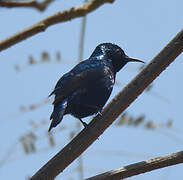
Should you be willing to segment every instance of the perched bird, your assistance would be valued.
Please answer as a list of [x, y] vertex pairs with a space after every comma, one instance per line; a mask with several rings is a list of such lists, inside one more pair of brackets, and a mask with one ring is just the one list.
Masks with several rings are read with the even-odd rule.
[[81, 120], [83, 118], [100, 112], [108, 99], [112, 91], [115, 82], [116, 74], [119, 70], [129, 62], [144, 62], [140, 60], [128, 57], [120, 47], [114, 44], [110, 43], [104, 43], [97, 46], [90, 57], [86, 60], [78, 64], [70, 71], [62, 76], [57, 83], [54, 90], [49, 96], [54, 94], [55, 98], [53, 104], [54, 106], [53, 111], [49, 119], [52, 120], [50, 127], [48, 131], [57, 126], [61, 121], [64, 115], [70, 114], [79, 119], [86, 128], [87, 124]]

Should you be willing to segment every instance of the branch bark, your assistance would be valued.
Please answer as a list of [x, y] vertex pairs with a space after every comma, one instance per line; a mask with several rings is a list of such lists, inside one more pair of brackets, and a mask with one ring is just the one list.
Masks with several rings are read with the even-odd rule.
[[7, 0], [9, 1], [2, 0], [1, 2], [0, 0], [0, 6], [9, 8], [20, 7], [29, 7], [34, 8], [40, 11], [44, 11], [48, 6], [50, 3], [54, 1], [55, 0], [45, 0], [41, 2], [37, 2], [36, 0], [26, 1], [11, 1]]
[[183, 163], [183, 151], [181, 151], [176, 153], [175, 153], [164, 156], [158, 157], [148, 160], [133, 164], [117, 169], [106, 172], [90, 178], [85, 179], [87, 180], [118, 180], [126, 178], [143, 173], [158, 169], [174, 165], [181, 163]]
[[172, 62], [173, 62], [176, 57], [183, 52], [183, 30], [181, 30], [171, 42], [151, 61], [125, 88], [120, 92], [113, 99], [106, 107], [103, 111], [101, 116], [99, 115], [93, 118], [93, 120], [89, 123], [89, 127], [84, 129], [67, 145], [59, 152], [39, 170], [36, 174], [32, 176], [31, 180], [40, 180], [42, 179], [47, 180], [51, 180], [61, 172], [73, 161], [87, 149], [113, 122], [132, 102], [137, 98], [150, 83]]
[[57, 12], [57, 13], [52, 15], [25, 29], [5, 39], [1, 41], [0, 42], [0, 51], [4, 50], [19, 42], [20, 42], [34, 35], [44, 31], [50, 26], [55, 24], [67, 21], [75, 18], [84, 16], [89, 13], [93, 11], [105, 3], [111, 3], [115, 1], [113, 0], [91, 0], [91, 1], [80, 6], [79, 7], [71, 8], [68, 10], [63, 11], [61, 12]]

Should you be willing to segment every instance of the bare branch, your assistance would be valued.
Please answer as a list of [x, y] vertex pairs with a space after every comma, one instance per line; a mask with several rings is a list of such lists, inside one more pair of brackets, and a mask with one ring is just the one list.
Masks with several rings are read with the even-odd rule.
[[50, 3], [54, 1], [55, 0], [45, 0], [41, 2], [37, 2], [36, 0], [26, 1], [11, 1], [7, 0], [9, 1], [2, 0], [1, 2], [0, 0], [0, 6], [9, 8], [20, 7], [29, 7], [34, 8], [40, 11], [44, 11], [48, 6]]
[[61, 12], [57, 12], [57, 13], [52, 15], [25, 29], [5, 39], [1, 41], [0, 42], [0, 51], [1, 51], [10, 47], [15, 44], [24, 40], [34, 35], [44, 31], [50, 26], [55, 24], [67, 21], [72, 19], [75, 18], [84, 16], [89, 13], [93, 11], [105, 3], [111, 3], [115, 1], [113, 0], [91, 0], [91, 1], [80, 6], [79, 7], [71, 8], [68, 10], [63, 11]]
[[178, 33], [174, 39], [152, 60], [125, 88], [115, 97], [113, 99], [102, 112], [102, 116], [99, 115], [93, 118], [93, 120], [89, 123], [89, 127], [84, 129], [67, 145], [59, 152], [38, 171], [30, 180], [38, 180], [42, 179], [47, 180], [51, 180], [61, 172], [73, 161], [87, 149], [113, 122], [131, 103], [135, 100], [154, 79], [159, 76], [160, 73], [172, 62], [173, 62], [176, 57], [183, 52], [183, 30]]
[[118, 180], [122, 179], [136, 175], [154, 170], [170, 166], [175, 165], [181, 163], [183, 163], [183, 151], [182, 151], [175, 153], [164, 156], [158, 157], [148, 160], [133, 164], [127, 166], [114, 170], [109, 171], [87, 179], [85, 180]]

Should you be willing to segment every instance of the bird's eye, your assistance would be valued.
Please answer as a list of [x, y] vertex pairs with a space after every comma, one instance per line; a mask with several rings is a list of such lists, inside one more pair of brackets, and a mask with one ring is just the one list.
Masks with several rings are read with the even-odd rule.
[[115, 54], [121, 55], [122, 54], [120, 50], [118, 49], [117, 48], [115, 52], [117, 53]]

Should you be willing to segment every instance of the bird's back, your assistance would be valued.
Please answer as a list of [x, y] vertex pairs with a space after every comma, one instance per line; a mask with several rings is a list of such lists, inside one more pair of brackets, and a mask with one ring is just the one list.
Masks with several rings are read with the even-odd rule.
[[68, 98], [68, 105], [66, 109], [65, 114], [71, 114], [78, 118], [82, 118], [96, 113], [102, 109], [110, 95], [114, 84], [114, 75], [109, 65], [107, 62], [95, 60], [91, 61], [87, 60], [76, 66], [72, 71], [71, 69], [71, 73], [76, 73], [76, 74], [81, 71], [88, 69], [87, 72], [87, 78], [83, 78], [83, 79], [85, 86], [82, 86], [72, 93]]

